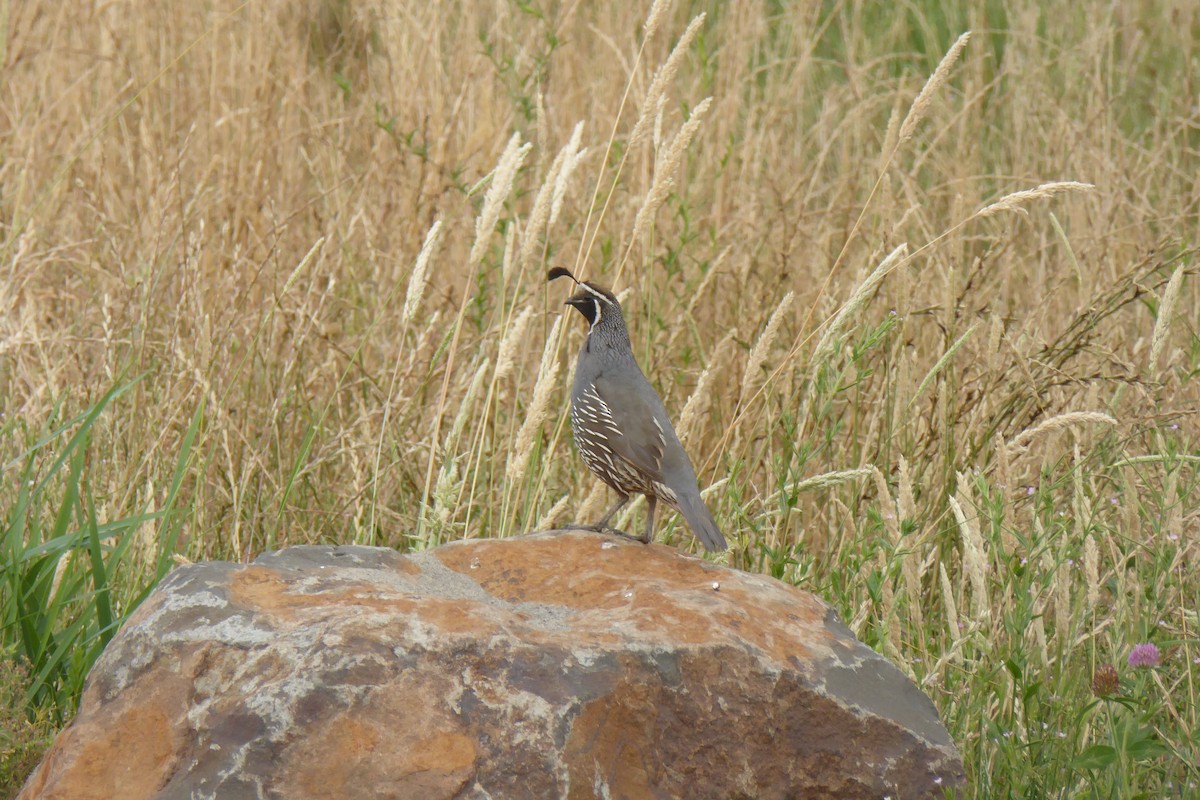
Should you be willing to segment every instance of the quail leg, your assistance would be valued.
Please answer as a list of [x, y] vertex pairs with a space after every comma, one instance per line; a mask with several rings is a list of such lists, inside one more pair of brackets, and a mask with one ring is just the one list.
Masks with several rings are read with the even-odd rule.
[[608, 522], [631, 498], [627, 495], [622, 495], [618, 501], [604, 516], [599, 522], [592, 524], [571, 524], [565, 527], [574, 529], [591, 531], [596, 532], [611, 532], [626, 535], [623, 531], [617, 530], [609, 527]]
[[608, 529], [608, 523], [616, 514], [622, 508], [626, 505], [630, 498], [630, 495], [621, 495], [617, 502], [604, 516], [600, 521], [593, 526], [588, 526], [593, 528], [597, 531], [603, 531]]
[[654, 518], [657, 501], [657, 497], [651, 495], [647, 495], [647, 515], [646, 528], [642, 537], [640, 537], [640, 541], [647, 544], [653, 540], [653, 529]]

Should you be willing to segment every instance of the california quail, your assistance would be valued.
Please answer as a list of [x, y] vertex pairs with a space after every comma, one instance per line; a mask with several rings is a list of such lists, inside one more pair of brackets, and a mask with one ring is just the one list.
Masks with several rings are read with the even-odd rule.
[[593, 528], [601, 531], [636, 492], [647, 496], [648, 512], [643, 542], [651, 541], [656, 504], [660, 500], [680, 513], [707, 550], [725, 550], [726, 542], [701, 497], [694, 468], [681, 445], [660, 398], [635, 361], [619, 302], [611, 292], [592, 283], [578, 281], [566, 268], [558, 267], [549, 270], [548, 281], [564, 276], [574, 279], [579, 290], [565, 303], [579, 311], [591, 326], [578, 358], [571, 398], [571, 423], [576, 446], [587, 467], [620, 495], [618, 501]]

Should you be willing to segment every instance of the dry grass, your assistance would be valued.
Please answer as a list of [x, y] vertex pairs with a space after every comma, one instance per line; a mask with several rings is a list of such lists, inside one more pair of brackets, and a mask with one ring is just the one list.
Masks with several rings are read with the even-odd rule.
[[[1126, 603], [1151, 576], [1172, 576], [1154, 602], [1182, 653], [1195, 653], [1196, 469], [1200, 302], [1192, 241], [1197, 223], [1196, 10], [1164, 0], [1145, 14], [1087, 1], [1050, 26], [1040, 3], [948, 13], [922, 2], [889, 19], [852, 5], [786, 4], [770, 18], [753, 6], [656, 7], [654, 22], [626, 4], [547, 4], [536, 15], [493, 3], [415, 4], [321, 0], [89, 6], [34, 0], [9, 7], [0, 98], [0, 445], [13, 454], [128, 376], [149, 375], [101, 419], [89, 480], [107, 518], [162, 501], [191, 418], [206, 403], [188, 476], [184, 556], [247, 559], [269, 546], [318, 541], [425, 547], [455, 537], [506, 536], [575, 517], [595, 483], [573, 454], [564, 424], [573, 354], [583, 332], [573, 318], [556, 327], [564, 291], [543, 281], [547, 266], [560, 263], [622, 291], [637, 354], [683, 428], [715, 514], [733, 543], [729, 563], [809, 584], [834, 602], [872, 645], [903, 659], [941, 705], [977, 779], [1009, 768], [997, 729], [1032, 731], [1031, 710], [1012, 711], [1014, 678], [964, 707], [959, 695], [1005, 641], [1028, 657], [1022, 673], [1064, 674], [1067, 654], [1081, 647], [1101, 661], [1148, 632], [1146, 602]], [[1, 455], [0, 507], [9, 508], [10, 457]], [[677, 521], [663, 535], [692, 548]], [[1195, 703], [1178, 717], [1195, 734]], [[1192, 671], [1173, 690], [1195, 691]]]

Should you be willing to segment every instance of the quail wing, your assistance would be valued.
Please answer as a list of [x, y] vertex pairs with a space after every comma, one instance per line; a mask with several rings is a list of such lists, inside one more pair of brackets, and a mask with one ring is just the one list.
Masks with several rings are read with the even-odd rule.
[[609, 438], [613, 452], [655, 482], [663, 482], [666, 478], [665, 471], [670, 465], [663, 463], [668, 450], [668, 441], [675, 438], [662, 406], [649, 382], [639, 372], [634, 376], [626, 377], [606, 372], [597, 376], [593, 383], [594, 389], [603, 402], [612, 419], [613, 427], [621, 432]]

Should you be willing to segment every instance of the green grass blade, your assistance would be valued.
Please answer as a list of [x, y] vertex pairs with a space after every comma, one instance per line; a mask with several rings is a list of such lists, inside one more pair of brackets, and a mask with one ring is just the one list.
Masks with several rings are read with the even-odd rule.
[[[86, 496], [87, 504], [88, 548], [91, 559], [90, 563], [93, 589], [92, 602], [101, 640], [106, 645], [113, 635], [113, 617], [107, 568], [98, 531], [93, 498], [89, 492]], [[124, 539], [129, 539], [128, 535]]]

